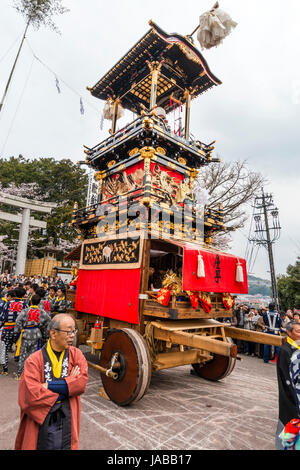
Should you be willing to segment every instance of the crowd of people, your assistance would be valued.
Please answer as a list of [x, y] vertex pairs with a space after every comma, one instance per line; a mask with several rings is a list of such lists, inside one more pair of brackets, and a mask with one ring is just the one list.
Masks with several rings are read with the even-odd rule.
[[[229, 319], [224, 319], [224, 321], [229, 321], [232, 326], [243, 329], [265, 333], [269, 333], [287, 337], [286, 326], [290, 321], [299, 322], [300, 320], [300, 313], [297, 309], [277, 312], [274, 303], [270, 303], [268, 307], [262, 306], [259, 308], [253, 307], [246, 304], [236, 304], [233, 313], [233, 317]], [[248, 341], [236, 340], [238, 352], [246, 355], [259, 357], [266, 363], [277, 359], [279, 348]]]
[[34, 352], [38, 350], [46, 343], [49, 336], [49, 324], [54, 315], [66, 313], [70, 303], [66, 298], [66, 289], [69, 285], [59, 277], [53, 277], [31, 276], [27, 278], [23, 275], [16, 275], [4, 273], [0, 277], [0, 368], [2, 375], [8, 375], [8, 359], [9, 353], [15, 348], [15, 353], [14, 358], [18, 365], [18, 370], [15, 375], [16, 379], [19, 379], [23, 371], [25, 360]]
[[0, 361], [1, 375], [8, 375], [9, 353], [13, 354], [15, 360], [18, 364], [15, 379], [20, 380], [18, 398], [21, 414], [15, 445], [15, 450], [63, 450], [78, 449], [81, 411], [80, 395], [84, 393], [88, 378], [88, 365], [83, 353], [75, 346], [77, 331], [75, 318], [67, 310], [70, 305], [66, 298], [66, 287], [75, 289], [76, 282], [66, 283], [59, 277], [32, 276], [28, 278], [22, 275], [9, 275], [5, 273], [0, 276]]
[[[87, 363], [80, 350], [72, 346], [77, 332], [75, 319], [67, 313], [70, 305], [66, 297], [66, 288], [76, 289], [76, 279], [70, 282], [65, 282], [59, 277], [51, 277], [14, 275], [0, 274], [0, 370], [2, 375], [8, 375], [9, 353], [13, 353], [15, 360], [18, 364], [15, 378], [20, 381], [19, 402], [21, 409], [21, 421], [15, 445], [17, 449], [63, 449], [78, 448], [79, 422], [73, 428], [71, 416], [79, 417], [79, 395], [84, 392], [87, 380]], [[257, 308], [244, 304], [235, 304], [232, 318], [223, 318], [223, 322], [229, 322], [232, 326], [242, 329], [286, 337], [281, 347], [247, 341], [235, 340], [239, 354], [261, 357], [266, 364], [272, 360], [276, 362], [279, 397], [279, 414], [275, 445], [276, 449], [300, 449], [300, 313], [297, 309], [277, 312], [273, 302], [266, 307]], [[40, 417], [28, 418], [28, 405], [34, 410], [37, 396], [41, 396], [40, 414], [43, 425], [38, 424]], [[44, 374], [45, 382], [40, 388], [40, 374]], [[28, 426], [34, 431], [28, 433]], [[52, 405], [49, 412], [49, 399]]]

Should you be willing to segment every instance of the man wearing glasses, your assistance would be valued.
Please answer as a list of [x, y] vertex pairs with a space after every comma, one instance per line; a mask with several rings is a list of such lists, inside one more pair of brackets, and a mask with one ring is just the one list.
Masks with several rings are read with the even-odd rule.
[[15, 445], [15, 450], [78, 450], [81, 407], [80, 396], [85, 390], [88, 377], [88, 367], [87, 362], [81, 351], [72, 345], [77, 332], [74, 318], [68, 314], [57, 314], [51, 321], [49, 325], [49, 339], [42, 349], [30, 355], [25, 363], [19, 386], [19, 405], [21, 409], [21, 419]]

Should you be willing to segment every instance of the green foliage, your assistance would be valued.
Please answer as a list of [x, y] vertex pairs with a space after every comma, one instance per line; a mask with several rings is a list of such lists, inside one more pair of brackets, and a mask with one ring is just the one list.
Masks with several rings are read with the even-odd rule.
[[295, 308], [300, 310], [300, 257], [298, 257], [295, 265], [289, 265], [287, 269], [287, 274], [279, 276], [277, 281], [279, 297], [280, 307], [285, 310]]
[[[8, 159], [0, 160], [0, 181], [5, 189], [12, 181], [17, 187], [23, 183], [37, 183], [37, 198], [49, 202], [54, 202], [59, 205], [47, 218], [47, 234], [48, 237], [53, 237], [55, 244], [59, 238], [67, 239], [73, 241], [77, 234], [73, 229], [68, 227], [68, 223], [71, 222], [74, 203], [77, 202], [79, 207], [85, 206], [88, 180], [87, 175], [83, 169], [68, 159], [64, 159], [57, 161], [53, 158], [44, 158], [29, 160], [20, 155], [18, 158], [12, 156]], [[0, 225], [1, 234], [10, 234]], [[42, 217], [40, 213], [32, 214], [37, 219]]]
[[59, 33], [59, 31], [52, 19], [52, 16], [62, 14], [70, 10], [61, 5], [62, 0], [13, 0], [14, 8], [20, 13], [24, 16], [26, 23], [28, 23], [37, 29], [42, 25], [48, 26]]

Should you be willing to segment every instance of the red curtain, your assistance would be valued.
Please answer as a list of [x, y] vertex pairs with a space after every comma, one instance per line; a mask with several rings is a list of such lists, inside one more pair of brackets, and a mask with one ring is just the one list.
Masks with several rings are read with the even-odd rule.
[[[192, 250], [184, 248], [183, 275], [183, 290], [210, 292], [241, 293], [248, 293], [247, 273], [245, 260], [232, 255], [220, 252], [211, 252], [203, 250], [200, 250], [204, 264], [205, 277], [197, 278], [198, 256], [198, 250]], [[242, 267], [243, 275], [243, 282], [236, 282], [236, 276], [237, 262], [239, 261]]]
[[79, 270], [76, 292], [75, 307], [78, 311], [106, 317], [136, 324], [139, 324], [139, 300], [140, 278], [141, 268], [136, 269], [117, 270]]

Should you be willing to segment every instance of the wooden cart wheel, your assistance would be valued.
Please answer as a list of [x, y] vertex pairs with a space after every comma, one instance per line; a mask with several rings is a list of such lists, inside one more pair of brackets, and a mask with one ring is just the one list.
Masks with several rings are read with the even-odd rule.
[[[214, 354], [213, 359], [209, 361], [202, 366], [199, 364], [191, 364], [194, 370], [198, 376], [208, 380], [215, 381], [220, 380], [229, 375], [233, 370], [236, 362], [236, 358]], [[233, 343], [232, 338], [226, 338], [227, 343]]]
[[115, 330], [110, 333], [105, 342], [101, 353], [100, 366], [110, 369], [112, 360], [116, 352], [118, 355], [118, 367], [112, 370], [118, 374], [117, 380], [110, 377], [101, 372], [101, 376], [104, 389], [109, 398], [115, 403], [121, 406], [125, 406], [141, 399], [146, 392], [150, 383], [152, 366], [151, 365], [151, 360], [148, 348], [142, 336], [136, 330], [124, 328], [124, 329]]

